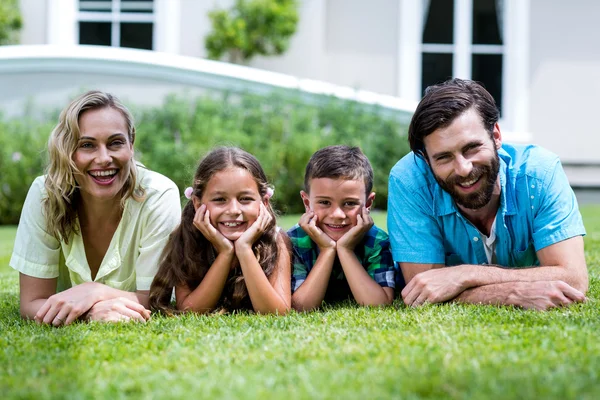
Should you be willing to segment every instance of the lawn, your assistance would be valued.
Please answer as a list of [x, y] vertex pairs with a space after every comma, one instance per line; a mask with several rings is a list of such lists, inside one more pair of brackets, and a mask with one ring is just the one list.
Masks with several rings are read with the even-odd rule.
[[[284, 317], [262, 316], [247, 314], [201, 316], [189, 315], [177, 318], [154, 317], [147, 324], [80, 324], [56, 329], [21, 320], [18, 314], [18, 276], [8, 265], [15, 227], [0, 227], [0, 390], [3, 398], [197, 398], [374, 399], [397, 398], [591, 399], [600, 398], [600, 312], [598, 307], [600, 266], [600, 206], [584, 206], [582, 210], [587, 229], [586, 252], [591, 280], [588, 303], [548, 312], [525, 311], [520, 309], [448, 304], [408, 309], [399, 301], [387, 308], [359, 308], [348, 303], [308, 314], [292, 313]], [[280, 220], [281, 226], [288, 227], [297, 221], [298, 215]], [[376, 216], [379, 225], [385, 226], [383, 213]]]

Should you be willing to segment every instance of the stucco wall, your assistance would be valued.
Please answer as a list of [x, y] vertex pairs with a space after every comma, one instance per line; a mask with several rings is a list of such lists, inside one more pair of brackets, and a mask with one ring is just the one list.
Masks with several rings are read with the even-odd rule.
[[47, 43], [47, 25], [46, 21], [47, 11], [47, 0], [21, 0], [19, 1], [23, 22], [23, 27], [20, 36], [20, 44], [43, 44]]
[[544, 146], [557, 153], [565, 163], [600, 163], [600, 124], [598, 124], [600, 83], [600, 26], [597, 21], [600, 14], [600, 3], [596, 0], [531, 0], [530, 55], [530, 130], [533, 135], [533, 142]]

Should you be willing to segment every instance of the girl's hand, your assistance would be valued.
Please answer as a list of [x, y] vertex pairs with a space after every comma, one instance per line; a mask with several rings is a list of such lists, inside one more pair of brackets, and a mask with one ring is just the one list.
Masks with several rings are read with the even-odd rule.
[[130, 321], [145, 322], [150, 319], [150, 312], [141, 304], [123, 297], [97, 302], [90, 310], [85, 318], [89, 321], [115, 322], [126, 321]]
[[254, 222], [235, 242], [236, 251], [245, 247], [251, 247], [265, 231], [272, 220], [273, 219], [271, 215], [267, 210], [264, 204], [261, 201], [260, 208], [258, 218]]
[[366, 207], [362, 207], [361, 214], [357, 215], [357, 224], [353, 227], [340, 238], [337, 242], [337, 249], [343, 248], [353, 251], [356, 246], [362, 239], [366, 233], [370, 230], [374, 223], [369, 211]]
[[202, 204], [197, 210], [193, 222], [194, 225], [214, 247], [219, 254], [223, 252], [233, 252], [234, 249], [233, 244], [230, 240], [224, 237], [210, 222], [210, 212], [207, 210], [206, 205]]
[[317, 222], [318, 218], [316, 214], [311, 210], [309, 210], [305, 213], [304, 213], [300, 219], [299, 224], [300, 226], [312, 240], [316, 243], [320, 250], [328, 249], [332, 248], [336, 248], [336, 242], [332, 239], [317, 226]]

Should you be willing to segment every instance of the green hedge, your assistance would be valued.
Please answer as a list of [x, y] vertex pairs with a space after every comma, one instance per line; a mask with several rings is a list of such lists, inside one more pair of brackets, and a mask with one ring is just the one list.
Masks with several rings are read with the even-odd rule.
[[[135, 117], [138, 132], [135, 145], [136, 157], [148, 167], [174, 179], [182, 192], [190, 183], [199, 159], [212, 148], [219, 145], [237, 145], [254, 154], [260, 161], [276, 189], [274, 199], [278, 208], [284, 212], [303, 212], [299, 192], [302, 188], [304, 167], [312, 153], [322, 147], [333, 144], [359, 145], [370, 159], [375, 172], [376, 208], [385, 209], [387, 204], [387, 182], [389, 170], [408, 150], [406, 127], [374, 106], [369, 108], [353, 102], [331, 98], [318, 106], [305, 104], [300, 99], [276, 94], [266, 96], [252, 95], [208, 94], [199, 98], [167, 97], [162, 106], [142, 108], [129, 105]], [[23, 201], [32, 180], [43, 172], [46, 140], [56, 120], [56, 109], [53, 118], [46, 122], [36, 122], [29, 118], [12, 119], [0, 118], [0, 224], [17, 224]]]

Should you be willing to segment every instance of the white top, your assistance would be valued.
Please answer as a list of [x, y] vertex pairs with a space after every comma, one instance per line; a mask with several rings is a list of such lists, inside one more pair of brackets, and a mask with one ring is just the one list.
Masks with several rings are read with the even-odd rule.
[[[148, 290], [158, 267], [159, 259], [170, 234], [180, 222], [181, 216], [180, 195], [177, 187], [171, 180], [160, 174], [138, 166], [138, 180], [147, 193], [145, 199], [139, 202], [131, 198], [127, 199], [121, 220], [113, 236], [94, 281], [102, 283], [114, 288], [127, 291]], [[30, 188], [24, 204], [17, 231], [14, 248], [9, 265], [23, 274], [39, 278], [58, 278], [57, 290], [61, 291], [82, 283], [92, 281], [90, 268], [87, 262], [82, 235], [73, 234], [67, 245], [47, 232], [45, 219], [43, 213], [42, 200], [46, 193], [44, 185], [44, 175], [36, 178]]]
[[482, 240], [483, 242], [484, 248], [489, 264], [496, 264], [495, 250], [496, 244], [496, 220], [495, 218], [491, 228], [489, 237], [481, 233]]

